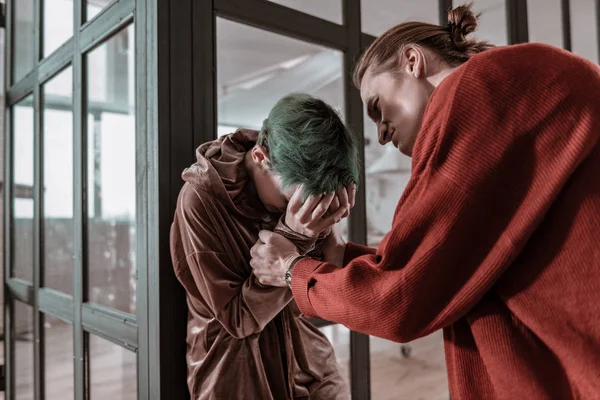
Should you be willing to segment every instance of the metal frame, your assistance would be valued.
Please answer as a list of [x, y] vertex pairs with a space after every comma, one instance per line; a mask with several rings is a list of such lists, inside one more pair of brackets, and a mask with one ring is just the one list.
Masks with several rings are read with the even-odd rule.
[[137, 326], [133, 320], [127, 328], [131, 336], [127, 340], [136, 340], [135, 346], [138, 350], [138, 399], [160, 399], [160, 392], [155, 388], [160, 380], [160, 358], [156, 357], [158, 346], [160, 297], [152, 295], [158, 282], [158, 255], [158, 193], [157, 189], [158, 175], [158, 158], [156, 154], [158, 131], [158, 113], [157, 102], [158, 96], [157, 37], [157, 0], [137, 0], [134, 17], [135, 21], [136, 115], [136, 174], [137, 178], [136, 209], [136, 265], [138, 273], [136, 300]]
[[[361, 15], [361, 7], [360, 0], [343, 0], [343, 19], [345, 24], [347, 39], [347, 49], [344, 53], [344, 92], [347, 124], [355, 135], [359, 152], [360, 168], [360, 181], [365, 183], [364, 152], [364, 136], [363, 105], [359, 90], [353, 85], [352, 72], [356, 61], [362, 52]], [[350, 374], [351, 394], [353, 399], [370, 399], [371, 395], [370, 378], [370, 336], [361, 333], [350, 331]], [[365, 184], [358, 185], [354, 212], [350, 213], [348, 222], [349, 230], [349, 240], [356, 243], [367, 244], [366, 193]]]
[[[42, 261], [43, 237], [42, 233], [43, 193], [43, 154], [41, 97], [42, 93], [38, 75], [34, 74], [35, 81], [33, 101], [34, 127], [34, 185], [33, 241], [34, 245], [33, 256], [33, 279], [34, 293], [33, 315], [34, 337], [34, 400], [41, 400], [45, 392], [44, 386], [45, 380], [43, 364], [44, 360], [44, 338], [43, 317], [39, 311], [39, 289], [43, 282]], [[34, 1], [34, 66], [41, 57], [42, 49], [41, 40], [42, 25], [43, 0]]]
[[439, 16], [439, 24], [444, 26], [448, 24], [448, 11], [452, 9], [453, 7], [453, 1], [451, 0], [438, 0]]
[[[4, 183], [3, 187], [4, 215], [4, 239], [3, 243], [4, 267], [4, 274], [3, 281], [4, 289], [3, 298], [4, 345], [5, 365], [5, 378], [6, 400], [14, 399], [15, 379], [14, 372], [11, 367], [14, 363], [14, 327], [12, 321], [14, 317], [14, 303], [11, 299], [18, 296], [11, 295], [10, 287], [6, 278], [12, 276], [12, 237], [13, 227], [11, 221], [13, 213], [13, 168], [12, 113], [12, 109], [5, 106], [4, 137]], [[12, 80], [12, 61], [9, 56], [12, 52], [12, 24], [13, 18], [12, 1], [6, 1], [6, 27], [4, 63], [5, 61], [4, 81], [7, 86]], [[9, 100], [6, 92], [5, 93], [5, 102]], [[25, 291], [26, 299], [30, 299], [26, 290]], [[33, 303], [33, 297], [30, 302]]]
[[596, 5], [595, 9], [596, 19], [596, 34], [597, 40], [598, 56], [597, 54], [598, 59], [598, 63], [600, 63], [600, 0], [596, 0], [595, 5]]
[[571, 19], [570, 0], [561, 0], [561, 14], [562, 20], [563, 48], [569, 51], [572, 51], [571, 28]]
[[506, 4], [507, 34], [508, 44], [516, 44], [528, 42], [528, 29], [527, 6], [526, 1], [518, 0], [505, 0]]

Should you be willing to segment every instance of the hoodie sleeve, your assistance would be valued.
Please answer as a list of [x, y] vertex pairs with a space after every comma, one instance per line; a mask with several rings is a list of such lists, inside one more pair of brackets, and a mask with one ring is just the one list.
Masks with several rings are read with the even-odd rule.
[[322, 259], [323, 255], [322, 247], [324, 239], [327, 237], [327, 234], [322, 234], [316, 238], [309, 237], [296, 232], [290, 228], [285, 223], [285, 214], [282, 215], [273, 231], [273, 232], [283, 236], [295, 244], [300, 254], [308, 256], [317, 259]]
[[[285, 214], [282, 215], [273, 231], [275, 233], [282, 235], [296, 245], [300, 253], [316, 260], [323, 260], [323, 251], [322, 247], [324, 240], [327, 236], [325, 233], [316, 238], [309, 237], [296, 232], [290, 228], [285, 223]], [[290, 309], [295, 317], [298, 318], [303, 316], [294, 299], [290, 303]]]
[[211, 195], [186, 184], [181, 192], [171, 232], [171, 250], [176, 274], [190, 296], [200, 303], [223, 327], [233, 337], [239, 339], [261, 332], [268, 323], [293, 300], [291, 291], [287, 288], [262, 287], [252, 273], [248, 278], [248, 269], [234, 265], [221, 240], [223, 229], [216, 229], [221, 220], [219, 214], [214, 208], [214, 200]]

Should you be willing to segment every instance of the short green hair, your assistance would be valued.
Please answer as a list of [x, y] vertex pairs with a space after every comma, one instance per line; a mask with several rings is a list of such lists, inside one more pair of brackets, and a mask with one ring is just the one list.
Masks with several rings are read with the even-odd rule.
[[271, 161], [271, 171], [282, 178], [282, 189], [298, 184], [305, 184], [305, 196], [316, 194], [333, 192], [353, 183], [358, 184], [359, 176], [359, 168], [358, 153], [355, 139], [336, 111], [324, 101], [304, 93], [294, 93], [284, 97], [273, 107], [263, 125], [258, 137], [258, 144], [265, 148]]

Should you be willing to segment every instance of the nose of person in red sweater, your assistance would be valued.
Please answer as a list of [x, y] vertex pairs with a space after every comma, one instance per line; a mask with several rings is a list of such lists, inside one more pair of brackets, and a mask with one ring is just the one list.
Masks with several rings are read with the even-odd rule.
[[[452, 399], [600, 399], [600, 180], [597, 175], [600, 170], [600, 67], [564, 50], [537, 43], [500, 47], [469, 38], [479, 22], [468, 5], [450, 11], [446, 27], [418, 22], [402, 23], [382, 35], [368, 48], [356, 65], [354, 79], [383, 145], [391, 142], [399, 151], [412, 157], [411, 178], [395, 210], [391, 230], [376, 249], [344, 241], [334, 228], [324, 244], [325, 261], [290, 252], [290, 245], [272, 232], [262, 232], [253, 252], [252, 266], [258, 280], [290, 287], [299, 309], [307, 316], [320, 317], [360, 332], [404, 343], [442, 329]], [[309, 226], [320, 226], [323, 212], [311, 212], [304, 205], [300, 210], [288, 206], [286, 220], [292, 229], [305, 232]], [[321, 203], [310, 203], [317, 211]]]

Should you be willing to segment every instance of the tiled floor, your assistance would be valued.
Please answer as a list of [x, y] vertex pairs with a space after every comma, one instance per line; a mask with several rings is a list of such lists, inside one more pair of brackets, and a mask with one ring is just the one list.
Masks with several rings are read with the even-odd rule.
[[[400, 344], [376, 338], [371, 338], [371, 383], [373, 400], [448, 400], [448, 394], [446, 370], [444, 360], [441, 331], [428, 337], [417, 340], [409, 345], [411, 350], [409, 357], [403, 356]], [[128, 400], [135, 400], [135, 358], [134, 354], [100, 338], [92, 337], [90, 349], [90, 364], [91, 394], [93, 399]], [[46, 400], [68, 400], [73, 398], [72, 335], [70, 327], [54, 320], [53, 325], [46, 325], [46, 339], [48, 346], [46, 353], [46, 371], [47, 377]], [[17, 364], [17, 400], [33, 400], [32, 376], [33, 368], [32, 341], [19, 341], [16, 348]], [[339, 362], [347, 377], [349, 362], [349, 331], [342, 326], [336, 325], [321, 328], [334, 345]], [[3, 400], [3, 393], [0, 393], [0, 400]]]
[[[374, 337], [370, 338], [371, 358], [371, 391], [373, 400], [449, 400], [449, 393], [447, 383], [447, 376], [443, 348], [442, 333], [439, 331], [427, 337], [419, 339], [409, 344], [410, 353], [408, 357], [403, 356], [400, 344]], [[339, 325], [321, 328], [334, 346], [339, 363], [348, 378], [349, 354], [349, 329]]]

